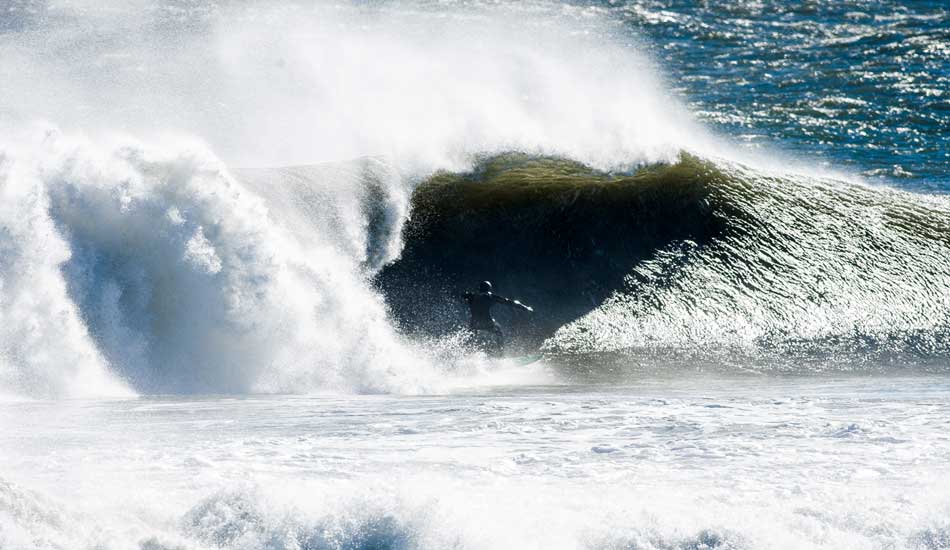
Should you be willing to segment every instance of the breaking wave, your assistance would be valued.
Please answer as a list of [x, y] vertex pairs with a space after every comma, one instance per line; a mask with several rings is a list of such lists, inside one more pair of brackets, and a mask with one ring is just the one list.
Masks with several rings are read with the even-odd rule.
[[[444, 347], [410, 344], [392, 327], [384, 300], [366, 281], [399, 254], [412, 184], [439, 169], [465, 170], [474, 154], [515, 148], [568, 155], [598, 166], [634, 165], [673, 157], [678, 147], [714, 144], [667, 95], [646, 58], [611, 36], [608, 25], [595, 16], [584, 33], [565, 32], [569, 22], [508, 5], [512, 17], [492, 17], [461, 6], [450, 14], [359, 5], [223, 4], [171, 7], [146, 0], [131, 7], [125, 3], [16, 5], [0, 34], [0, 76], [5, 81], [0, 111], [3, 204], [0, 208], [0, 393], [39, 397], [211, 392], [418, 391], [429, 388]], [[600, 97], [596, 105], [578, 99]]]
[[[382, 300], [362, 283], [361, 272], [373, 270], [396, 250], [393, 237], [399, 230], [401, 202], [397, 179], [379, 161], [352, 162], [355, 180], [347, 182], [347, 173], [330, 167], [310, 169], [302, 183], [293, 179], [293, 172], [273, 170], [261, 184], [262, 171], [248, 172], [246, 187], [219, 161], [200, 148], [175, 147], [165, 150], [124, 141], [105, 147], [52, 134], [43, 139], [39, 164], [23, 158], [4, 161], [3, 254], [0, 275], [4, 287], [0, 339], [4, 384], [36, 396], [122, 393], [125, 386], [147, 393], [187, 392], [390, 391], [424, 386], [426, 363], [411, 352], [389, 325]], [[373, 214], [381, 207], [388, 215]]]
[[[679, 550], [764, 548], [778, 543], [796, 546], [829, 546], [856, 541], [870, 545], [883, 545], [904, 549], [946, 549], [948, 528], [931, 509], [913, 517], [915, 524], [897, 526], [874, 510], [843, 515], [812, 510], [806, 505], [773, 516], [766, 511], [767, 525], [750, 524], [725, 511], [722, 518], [712, 518], [710, 513], [664, 502], [655, 507], [636, 499], [617, 513], [620, 503], [597, 510], [605, 517], [584, 517], [549, 525], [550, 514], [577, 515], [564, 501], [534, 507], [518, 522], [502, 516], [512, 503], [506, 501], [501, 510], [468, 506], [450, 496], [444, 502], [403, 491], [400, 495], [372, 496], [368, 487], [356, 488], [357, 495], [283, 493], [253, 485], [218, 491], [185, 505], [184, 510], [167, 509], [112, 511], [116, 516], [91, 514], [0, 479], [0, 547], [52, 550], [71, 548], [170, 550], [226, 549], [397, 550], [452, 548], [493, 548], [514, 542], [521, 546], [542, 545], [553, 548], [581, 548], [591, 550]], [[717, 508], [723, 503], [712, 498], [704, 504]], [[517, 503], [525, 499], [509, 494], [503, 497]], [[758, 507], [743, 508], [745, 514]]]
[[404, 255], [377, 277], [406, 328], [437, 332], [440, 327], [457, 326], [465, 313], [458, 308], [427, 307], [415, 298], [421, 294], [439, 296], [432, 302], [443, 305], [480, 277], [495, 278], [503, 292], [526, 298], [538, 306], [539, 317], [526, 323], [550, 354], [658, 351], [709, 352], [725, 349], [800, 355], [846, 352], [946, 357], [950, 319], [950, 204], [945, 197], [925, 196], [826, 178], [768, 171], [722, 160], [705, 160], [685, 153], [678, 162], [652, 166], [627, 175], [602, 172], [569, 160], [512, 154], [486, 159], [471, 173], [437, 175], [416, 191]]
[[41, 397], [212, 392], [423, 391], [444, 378], [447, 335], [464, 321], [457, 293], [484, 278], [538, 306], [538, 317], [505, 319], [524, 348], [539, 346], [552, 355], [725, 347], [758, 350], [866, 349], [942, 355], [946, 346], [948, 287], [947, 200], [767, 168], [781, 161], [746, 158], [692, 122], [644, 54], [599, 11], [567, 6], [561, 14], [510, 3], [489, 17], [477, 5], [438, 10], [361, 5], [214, 5], [172, 8], [145, 0], [136, 7], [107, 2], [100, 6], [44, 3], [13, 13], [0, 31], [0, 76], [5, 82], [0, 125], [0, 395]]
[[549, 349], [609, 351], [628, 348], [722, 346], [796, 352], [852, 351], [946, 356], [950, 331], [950, 202], [944, 197], [931, 197], [827, 179], [753, 170], [733, 163], [705, 164], [701, 179], [709, 191], [710, 215], [724, 224], [722, 233], [705, 242], [683, 242], [680, 247], [663, 249], [634, 269], [623, 288], [594, 311], [561, 330], [546, 344]]

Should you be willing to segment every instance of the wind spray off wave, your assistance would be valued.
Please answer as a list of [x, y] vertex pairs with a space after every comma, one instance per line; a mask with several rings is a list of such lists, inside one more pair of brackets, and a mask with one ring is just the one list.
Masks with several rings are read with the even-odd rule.
[[165, 131], [198, 136], [232, 167], [297, 165], [384, 155], [408, 176], [426, 175], [436, 168], [465, 168], [471, 154], [515, 149], [563, 155], [606, 168], [674, 158], [681, 148], [696, 149], [716, 146], [663, 86], [650, 62], [596, 12], [567, 13], [561, 18], [527, 5], [507, 4], [490, 14], [477, 7], [458, 6], [448, 11], [416, 7], [275, 3], [261, 6], [227, 3], [176, 10], [144, 0], [137, 7], [122, 3], [38, 6], [41, 16], [25, 17], [17, 30], [0, 37], [6, 98], [0, 108], [13, 122], [43, 117], [67, 131], [121, 130], [141, 138]]

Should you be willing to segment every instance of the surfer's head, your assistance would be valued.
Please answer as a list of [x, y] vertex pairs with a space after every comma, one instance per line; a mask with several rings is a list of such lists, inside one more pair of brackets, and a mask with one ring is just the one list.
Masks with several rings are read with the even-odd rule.
[[488, 293], [492, 291], [492, 285], [490, 281], [484, 281], [479, 284], [479, 292], [484, 293]]

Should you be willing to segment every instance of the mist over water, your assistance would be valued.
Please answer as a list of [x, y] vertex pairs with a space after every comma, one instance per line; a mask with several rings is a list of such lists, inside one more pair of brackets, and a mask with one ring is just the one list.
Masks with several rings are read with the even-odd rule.
[[207, 6], [140, 3], [37, 5], [16, 31], [4, 34], [5, 117], [20, 121], [44, 117], [65, 130], [127, 131], [139, 136], [165, 132], [192, 134], [210, 143], [216, 154], [233, 166], [274, 166], [346, 160], [366, 155], [387, 155], [401, 167], [423, 170], [464, 165], [469, 154], [514, 149], [561, 154], [603, 165], [625, 165], [670, 158], [682, 147], [700, 142], [702, 133], [661, 87], [648, 60], [612, 38], [609, 26], [592, 17], [586, 30], [570, 28], [572, 23], [511, 5], [491, 17], [475, 7], [449, 10], [345, 4], [305, 7], [289, 2], [250, 7], [241, 3]]

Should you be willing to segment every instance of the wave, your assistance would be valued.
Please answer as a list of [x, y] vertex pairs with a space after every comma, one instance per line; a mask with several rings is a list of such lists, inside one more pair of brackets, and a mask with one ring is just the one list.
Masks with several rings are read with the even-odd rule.
[[824, 367], [837, 356], [850, 368], [856, 358], [873, 358], [875, 365], [944, 360], [948, 354], [950, 278], [947, 199], [809, 176], [796, 176], [683, 154], [678, 161], [623, 173], [605, 172], [571, 160], [516, 153], [482, 158], [467, 172], [439, 172], [413, 189], [387, 160], [373, 157], [320, 166], [230, 170], [201, 146], [148, 146], [124, 139], [107, 146], [54, 134], [47, 135], [32, 154], [7, 153], [2, 163], [0, 310], [0, 386], [5, 394], [39, 397], [172, 393], [314, 392], [414, 392], [443, 386], [450, 376], [479, 373], [453, 335], [466, 321], [459, 294], [488, 277], [501, 291], [537, 306], [537, 316], [502, 315], [517, 348], [541, 349], [573, 377], [577, 368], [610, 371], [635, 355], [640, 363], [742, 364], [744, 370], [793, 370], [810, 361]]
[[0, 307], [0, 354], [4, 387], [33, 396], [128, 394], [128, 388], [147, 393], [334, 391], [394, 391], [425, 386], [427, 363], [410, 349], [390, 327], [382, 300], [362, 283], [362, 273], [383, 263], [395, 250], [401, 196], [384, 164], [369, 160], [349, 164], [362, 185], [347, 187], [339, 168], [310, 169], [305, 180], [294, 180], [295, 170], [247, 171], [247, 186], [234, 177], [219, 160], [199, 147], [177, 145], [166, 150], [123, 140], [110, 146], [53, 135], [45, 138], [35, 164], [28, 156], [6, 158], [2, 188], [6, 199], [0, 211], [3, 292]]
[[35, 179], [17, 169], [6, 154], [0, 157], [0, 189], [3, 199], [0, 203], [0, 387], [4, 393], [15, 395], [128, 395], [132, 392], [108, 373], [103, 356], [90, 339], [77, 307], [69, 298], [67, 285], [57, 268], [70, 257], [68, 246], [58, 237], [55, 226], [48, 214], [48, 196], [38, 191]]
[[457, 294], [483, 278], [539, 307], [539, 316], [503, 319], [524, 348], [542, 347], [549, 355], [722, 348], [797, 350], [852, 348], [943, 354], [947, 322], [946, 201], [758, 167], [783, 161], [749, 163], [690, 119], [645, 55], [598, 10], [583, 13], [509, 4], [490, 16], [473, 4], [448, 10], [378, 6], [211, 5], [169, 10], [145, 0], [146, 9], [42, 4], [33, 15], [20, 13], [0, 32], [0, 71], [8, 92], [0, 106], [0, 395], [47, 397], [211, 392], [418, 391], [438, 385], [458, 363], [458, 349], [447, 336], [465, 321]]
[[418, 391], [445, 377], [433, 364], [456, 363], [452, 345], [408, 342], [390, 323], [388, 304], [366, 281], [399, 256], [411, 187], [436, 170], [467, 170], [473, 154], [517, 148], [568, 156], [605, 169], [671, 158], [678, 148], [716, 144], [665, 91], [649, 60], [612, 33], [610, 24], [592, 12], [578, 34], [575, 20], [511, 3], [489, 18], [479, 6], [459, 6], [450, 10], [362, 4], [300, 6], [280, 2], [262, 6], [228, 3], [171, 7], [146, 0], [132, 8], [117, 1], [85, 6], [43, 4], [15, 12], [0, 34], [0, 71], [7, 91], [0, 105], [0, 150], [3, 155], [0, 280], [0, 394], [41, 397], [213, 392]]
[[[939, 515], [926, 508], [927, 498], [906, 503], [921, 514], [885, 518], [876, 510], [834, 508], [843, 497], [823, 494], [817, 505], [814, 498], [796, 507], [761, 510], [763, 504], [735, 503], [725, 495], [707, 498], [704, 504], [721, 513], [717, 518], [707, 509], [697, 509], [694, 496], [668, 491], [647, 505], [637, 498], [623, 504], [590, 503], [601, 516], [582, 516], [573, 505], [554, 496], [540, 506], [536, 501], [515, 520], [503, 515], [517, 505], [525, 506], [525, 496], [502, 492], [498, 509], [486, 503], [445, 496], [414, 494], [412, 488], [401, 488], [399, 495], [372, 494], [369, 487], [352, 487], [354, 495], [299, 493], [284, 484], [268, 487], [248, 484], [218, 491], [185, 503], [183, 510], [172, 509], [161, 499], [144, 504], [139, 501], [128, 509], [78, 510], [0, 478], [0, 544], [5, 548], [56, 550], [74, 548], [161, 550], [289, 548], [340, 550], [398, 550], [448, 548], [497, 548], [515, 541], [521, 545], [597, 550], [748, 549], [773, 547], [776, 541], [799, 547], [838, 547], [842, 542], [858, 540], [900, 548], [945, 549], [950, 529]], [[764, 520], [758, 526], [741, 521], [734, 516], [758, 509]], [[564, 514], [572, 519], [552, 526], [544, 522], [548, 514]], [[572, 487], [581, 501], [589, 498], [580, 487]], [[792, 496], [788, 506], [801, 500]]]
[[553, 355], [669, 350], [717, 352], [726, 349], [799, 355], [833, 352], [946, 356], [950, 327], [950, 204], [945, 197], [925, 196], [820, 177], [766, 171], [723, 160], [707, 160], [684, 153], [676, 163], [655, 165], [629, 174], [609, 174], [566, 159], [511, 154], [487, 158], [470, 173], [439, 173], [416, 190], [403, 255], [376, 278], [405, 329], [436, 333], [460, 325], [465, 313], [456, 296], [483, 278], [496, 280], [501, 293], [518, 296], [538, 306], [538, 319], [509, 321]]
[[466, 314], [457, 296], [483, 278], [494, 279], [500, 291], [536, 305], [538, 315], [503, 317], [518, 347], [537, 348], [567, 365], [612, 364], [634, 355], [649, 362], [741, 362], [747, 370], [786, 370], [808, 360], [825, 366], [831, 357], [872, 358], [878, 364], [941, 360], [949, 354], [950, 210], [946, 199], [808, 176], [794, 176], [683, 154], [679, 161], [624, 173], [604, 172], [572, 160], [519, 154], [486, 157], [467, 173], [437, 173], [412, 191], [395, 168], [379, 157], [321, 166], [231, 171], [200, 147], [157, 148], [123, 140], [109, 147], [50, 134], [37, 158], [6, 156], [3, 162], [3, 246], [0, 351], [3, 392], [15, 395], [54, 396], [313, 391], [417, 391], [438, 386], [460, 358], [450, 335], [464, 324]]

